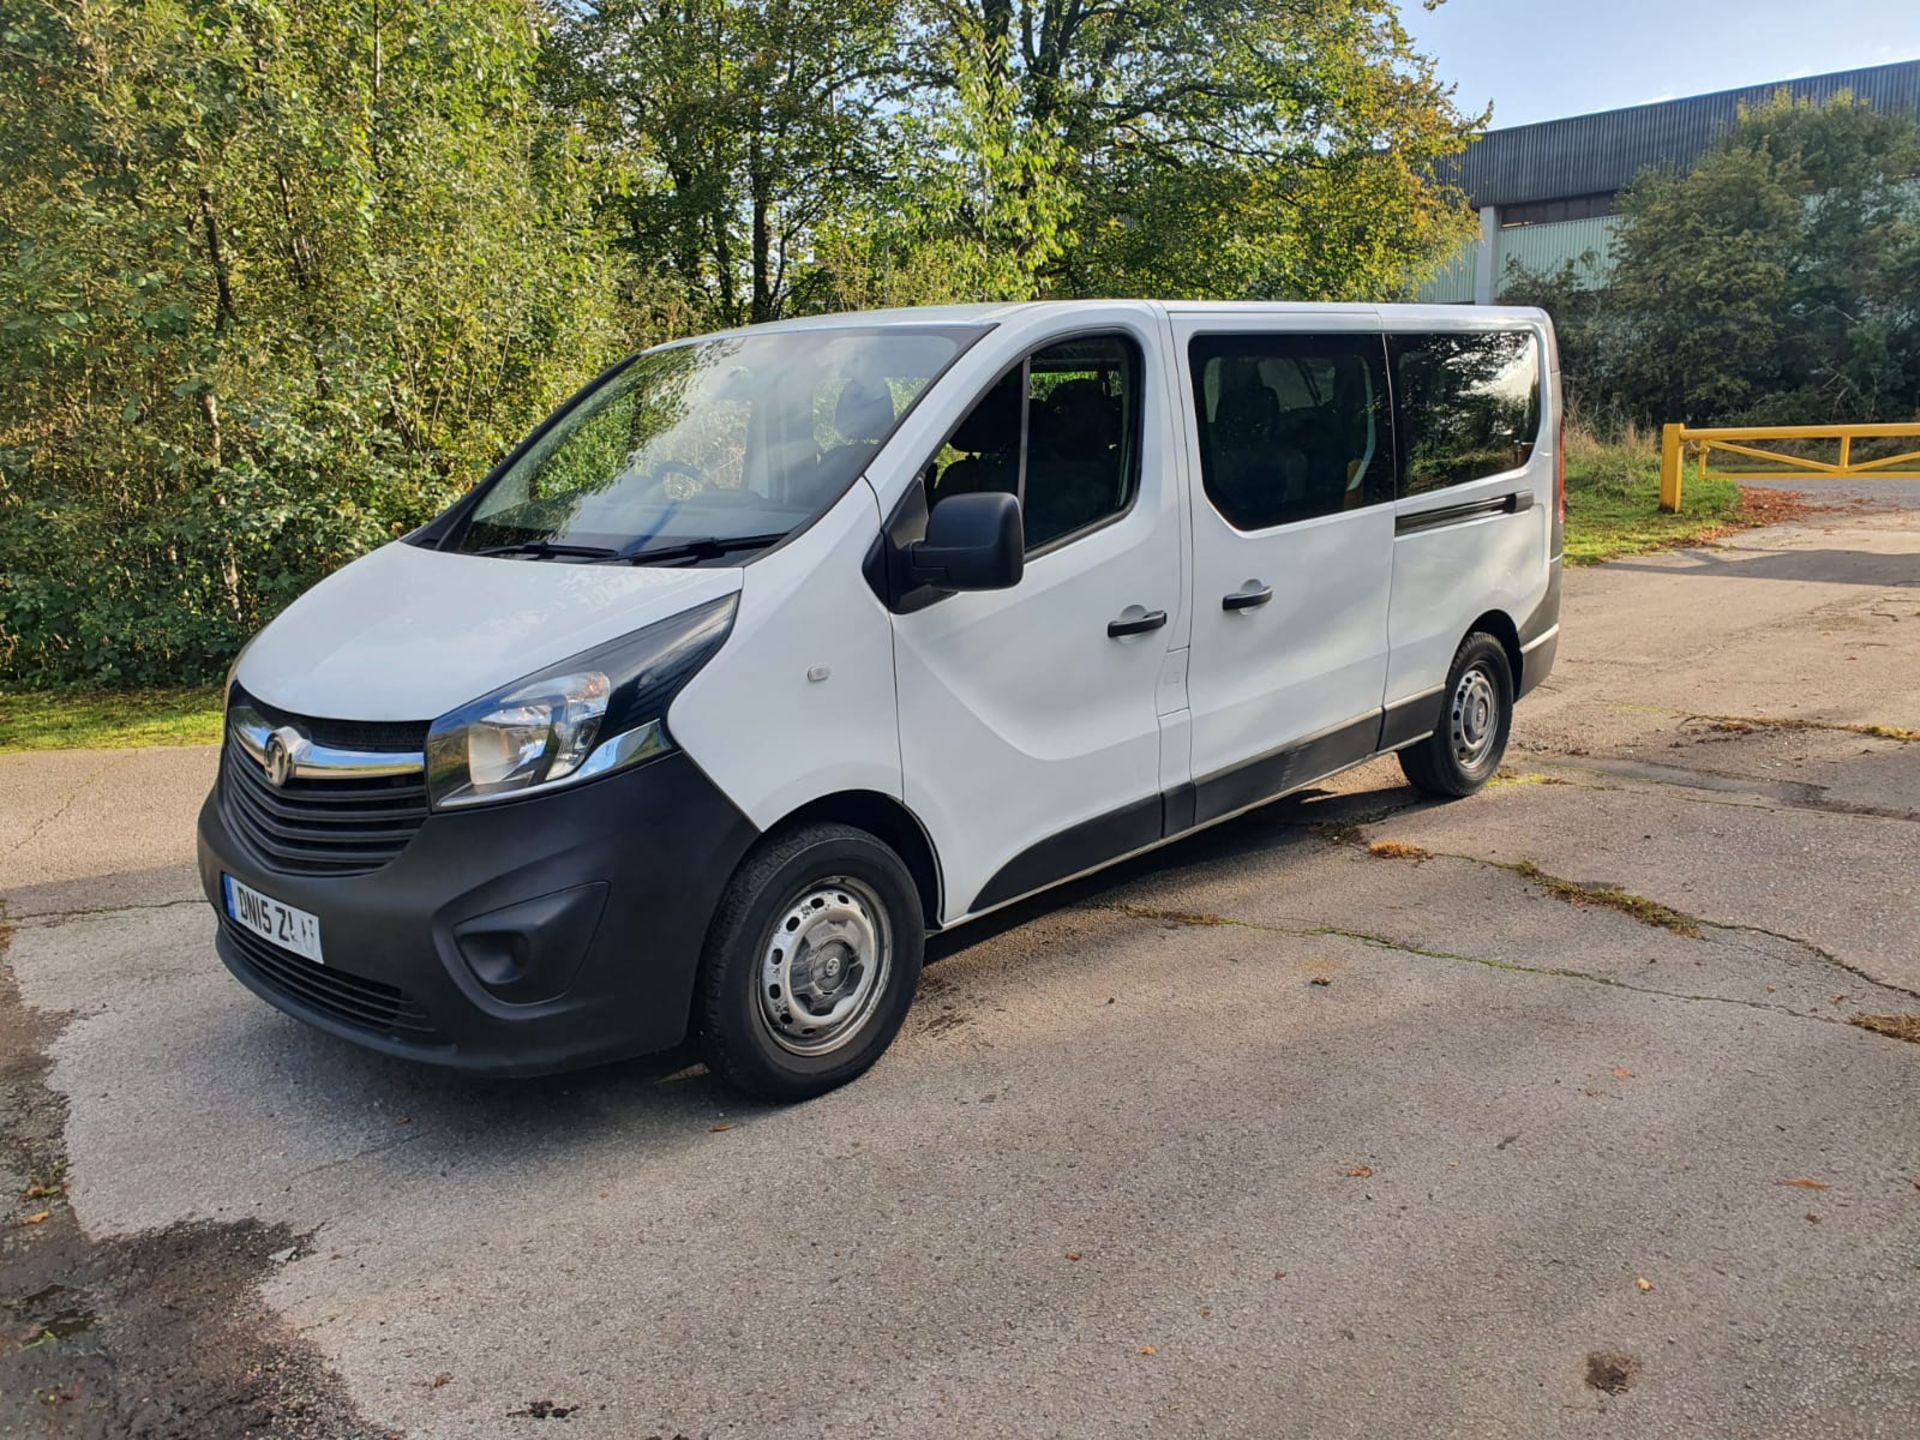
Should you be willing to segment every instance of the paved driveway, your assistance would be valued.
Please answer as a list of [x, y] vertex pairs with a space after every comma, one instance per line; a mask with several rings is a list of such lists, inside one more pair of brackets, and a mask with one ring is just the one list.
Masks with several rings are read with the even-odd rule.
[[699, 1072], [633, 1066], [517, 1085], [456, 1079], [371, 1057], [277, 1016], [224, 977], [188, 867], [190, 818], [213, 767], [199, 750], [0, 760], [0, 876], [12, 914], [8, 1167], [40, 1224], [9, 1232], [14, 1337], [45, 1342], [0, 1359], [0, 1417], [62, 1433], [493, 1436], [1913, 1436], [1920, 1392], [1920, 1049], [1850, 1022], [1920, 1009], [1920, 513], [1881, 511], [1749, 533], [1723, 546], [1570, 574], [1560, 671], [1522, 710], [1504, 779], [1470, 802], [1422, 805], [1385, 763], [945, 940], [896, 1050], [862, 1083], [796, 1110], [740, 1106]]

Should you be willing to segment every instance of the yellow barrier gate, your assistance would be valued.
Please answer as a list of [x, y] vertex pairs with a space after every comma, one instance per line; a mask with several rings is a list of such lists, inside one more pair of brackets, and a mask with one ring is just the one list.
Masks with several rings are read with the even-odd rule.
[[[1660, 509], [1675, 513], [1681, 508], [1684, 470], [1688, 448], [1697, 447], [1700, 479], [1712, 473], [1721, 479], [1742, 480], [1803, 478], [1818, 479], [1874, 478], [1891, 479], [1920, 479], [1920, 449], [1860, 462], [1853, 461], [1853, 447], [1856, 441], [1878, 439], [1920, 439], [1920, 423], [1697, 429], [1671, 423], [1663, 428]], [[1774, 441], [1837, 441], [1837, 464], [1757, 447]], [[1781, 468], [1741, 473], [1709, 472], [1709, 462], [1715, 451], [1768, 462]]]

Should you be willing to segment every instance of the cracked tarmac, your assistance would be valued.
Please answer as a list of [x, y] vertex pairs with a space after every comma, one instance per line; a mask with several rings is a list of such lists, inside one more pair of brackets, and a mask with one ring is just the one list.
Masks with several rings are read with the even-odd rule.
[[[1920, 1395], [1920, 1048], [1853, 1022], [1920, 1012], [1920, 753], [1920, 727], [1920, 511], [1826, 517], [1568, 576], [1561, 669], [1521, 710], [1501, 783], [1457, 805], [1419, 802], [1387, 762], [941, 939], [897, 1049], [862, 1083], [796, 1110], [743, 1105], [693, 1069], [633, 1065], [543, 1081], [487, 1084], [364, 1055], [264, 1009], [219, 970], [189, 867], [191, 815], [213, 772], [209, 751], [0, 759], [7, 892], [22, 1089], [65, 1167], [45, 1225], [6, 1231], [9, 1283], [45, 1228], [70, 1226], [67, 1280], [103, 1317], [93, 1329], [0, 1357], [0, 1402], [70, 1355], [75, 1394], [34, 1414], [49, 1434], [573, 1436], [1913, 1436]], [[152, 1409], [88, 1410], [125, 1396], [139, 1293], [105, 1253], [192, 1262], [205, 1302], [174, 1313], [179, 1350], [241, 1355], [232, 1376], [140, 1369]], [[246, 1407], [206, 1399], [251, 1374], [274, 1377]], [[148, 1430], [87, 1427], [91, 1414], [147, 1416]], [[54, 1162], [14, 1146], [10, 1180]]]

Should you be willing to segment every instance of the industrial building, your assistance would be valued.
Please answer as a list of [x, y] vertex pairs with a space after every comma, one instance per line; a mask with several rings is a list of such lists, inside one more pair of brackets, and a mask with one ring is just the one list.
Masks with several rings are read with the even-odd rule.
[[1824, 101], [1844, 91], [1879, 108], [1920, 114], [1920, 59], [1895, 64], [1802, 78], [1487, 132], [1460, 155], [1447, 179], [1464, 191], [1480, 218], [1480, 236], [1419, 292], [1422, 301], [1493, 304], [1511, 262], [1535, 271], [1556, 272], [1571, 260], [1589, 286], [1603, 285], [1611, 263], [1611, 243], [1620, 222], [1616, 210], [1617, 194], [1644, 170], [1686, 171], [1737, 118], [1741, 109], [1764, 103], [1783, 89], [1796, 97]]

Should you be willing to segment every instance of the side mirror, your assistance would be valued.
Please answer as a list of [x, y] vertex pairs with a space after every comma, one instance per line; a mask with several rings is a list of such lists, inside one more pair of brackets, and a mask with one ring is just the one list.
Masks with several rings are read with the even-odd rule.
[[915, 584], [950, 591], [979, 591], [1013, 588], [1023, 578], [1024, 542], [1021, 507], [1016, 497], [1001, 491], [954, 495], [936, 503], [927, 519], [925, 539], [907, 547], [905, 557], [910, 580]]

